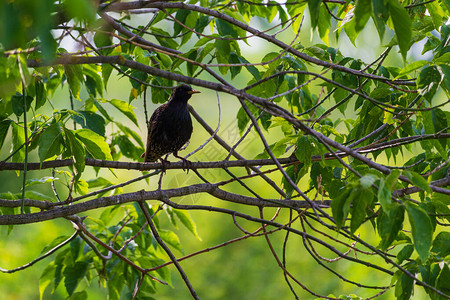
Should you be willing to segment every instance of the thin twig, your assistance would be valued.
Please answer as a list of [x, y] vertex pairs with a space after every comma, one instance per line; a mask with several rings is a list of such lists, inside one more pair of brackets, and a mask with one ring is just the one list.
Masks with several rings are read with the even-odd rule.
[[69, 238], [62, 242], [57, 245], [51, 249], [49, 250], [44, 254], [30, 262], [22, 266], [12, 269], [8, 270], [6, 269], [0, 268], [0, 271], [4, 273], [13, 273], [27, 268], [33, 265], [37, 262], [51, 255], [61, 248], [69, 243], [78, 236], [79, 232], [80, 231], [75, 231]]
[[139, 205], [142, 211], [151, 230], [154, 237], [158, 243], [164, 250], [176, 267], [181, 276], [189, 290], [194, 299], [200, 299], [196, 293], [185, 273], [181, 266], [168, 246], [164, 242], [161, 238], [155, 226], [147, 208], [145, 202], [139, 202]]

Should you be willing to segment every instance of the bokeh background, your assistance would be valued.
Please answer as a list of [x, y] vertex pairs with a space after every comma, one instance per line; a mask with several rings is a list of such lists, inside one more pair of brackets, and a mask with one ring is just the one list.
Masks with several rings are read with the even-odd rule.
[[[180, 263], [200, 297], [204, 299], [294, 299], [285, 281], [282, 270], [278, 267], [263, 237], [252, 237], [190, 258]], [[43, 248], [58, 236], [69, 235], [73, 232], [70, 222], [65, 220], [56, 220], [35, 224], [0, 228], [0, 267], [10, 269], [27, 263], [40, 255]], [[322, 295], [334, 294], [335, 296], [355, 294], [366, 299], [379, 291], [370, 291], [345, 283], [316, 263], [304, 248], [301, 238], [291, 236], [287, 248], [287, 268], [308, 288]], [[174, 229], [163, 212], [160, 216], [161, 223], [175, 231], [180, 238], [185, 254], [212, 247], [243, 235], [235, 226], [231, 217], [212, 212], [190, 211], [191, 215], [195, 221], [201, 240], [197, 239], [182, 225]], [[53, 258], [49, 257], [24, 270], [11, 274], [0, 273], [0, 299], [39, 299], [39, 275]], [[352, 56], [368, 63], [376, 59], [392, 36], [392, 32], [387, 32], [384, 41], [380, 41], [371, 20], [357, 39], [356, 48], [342, 32], [338, 41], [330, 34], [329, 46], [338, 48], [346, 56]], [[371, 285], [389, 285], [389, 278], [381, 273], [365, 267], [341, 260], [327, 265], [349, 279]], [[239, 138], [236, 116], [240, 102], [227, 95], [219, 94], [221, 109], [221, 127], [219, 135], [232, 144]], [[216, 128], [218, 121], [217, 93], [199, 88], [202, 93], [193, 97], [189, 102], [211, 127]], [[202, 204], [223, 207], [258, 216], [257, 208], [242, 206], [217, 200], [206, 194], [197, 194], [171, 200], [186, 204]], [[189, 293], [175, 268], [170, 266], [172, 274], [172, 286], [159, 285], [154, 299], [191, 299]], [[128, 99], [131, 85], [128, 79], [116, 75], [109, 80], [105, 98]], [[163, 187], [170, 188], [200, 182], [193, 172], [187, 174], [181, 170], [169, 170], [163, 181]], [[146, 135], [142, 98], [132, 101], [139, 120], [139, 128], [114, 110], [109, 111], [115, 120], [119, 120], [140, 134], [145, 141]], [[21, 191], [22, 177], [11, 171], [1, 171], [0, 176], [0, 193], [11, 191], [17, 193]], [[192, 161], [222, 160], [228, 154], [213, 141], [202, 150], [191, 157]], [[279, 51], [254, 38], [250, 46], [241, 43], [241, 50], [258, 62], [270, 51]], [[251, 133], [249, 138], [236, 149], [247, 158], [253, 158], [263, 151], [262, 145], [255, 134]], [[201, 126], [194, 121], [194, 133], [189, 145], [180, 155], [186, 155], [205, 141], [209, 136]], [[117, 183], [139, 176], [139, 171], [116, 170], [117, 179], [109, 170], [101, 170], [99, 175]], [[304, 23], [299, 39], [304, 47], [320, 43], [316, 33], [309, 31], [307, 10]], [[60, 88], [51, 100], [56, 108], [67, 108], [69, 95], [67, 86]], [[89, 299], [106, 299], [106, 290], [94, 282], [88, 289]], [[142, 189], [155, 189], [157, 179], [151, 178], [150, 183], [141, 182], [125, 187], [124, 193]], [[362, 238], [377, 245], [376, 234], [368, 223], [358, 230]], [[281, 231], [269, 236], [280, 257], [285, 233]], [[44, 299], [66, 299], [67, 294], [61, 283], [53, 295], [47, 290], [44, 294]], [[230, 178], [222, 171], [205, 171], [201, 173], [213, 181]], [[253, 189], [269, 194], [273, 192], [263, 182], [250, 180]], [[393, 50], [388, 57], [389, 63], [402, 67], [403, 63], [400, 54]], [[278, 128], [273, 128], [266, 136], [271, 144], [282, 137]], [[233, 80], [237, 87], [250, 80], [243, 72]], [[300, 299], [315, 299], [316, 297], [295, 286]], [[51, 170], [40, 172], [30, 172], [29, 178], [38, 178], [51, 175]], [[240, 220], [239, 224], [250, 232], [258, 227], [247, 221]], [[33, 187], [37, 191], [49, 194], [52, 187], [48, 184]], [[410, 50], [409, 56], [418, 59], [421, 51], [420, 44]], [[264, 20], [256, 18], [251, 22], [259, 22], [258, 27], [267, 29], [273, 25]], [[295, 35], [290, 29], [281, 34], [283, 40], [290, 41]], [[345, 115], [334, 114], [333, 118], [341, 117], [352, 118], [352, 105], [348, 105], [348, 110]], [[394, 293], [392, 289], [377, 299], [394, 299]], [[335, 258], [334, 254], [317, 247], [321, 255], [330, 258]], [[235, 183], [228, 190], [243, 194], [242, 188]], [[416, 288], [415, 299], [425, 299], [421, 288]], [[94, 170], [83, 174], [83, 179], [87, 180], [96, 176]], [[309, 178], [303, 178], [300, 185], [303, 190], [307, 189]], [[6, 157], [10, 149], [3, 147], [0, 157]], [[64, 195], [64, 187], [57, 182], [57, 189]], [[98, 216], [102, 210], [95, 210], [88, 215]], [[404, 160], [408, 160], [415, 153], [405, 153]], [[32, 154], [30, 161], [38, 161], [37, 154]], [[279, 219], [287, 219], [286, 212], [281, 212]], [[280, 185], [281, 177], [270, 175]], [[267, 209], [265, 215], [272, 215], [276, 211]], [[158, 106], [151, 103], [149, 114]], [[312, 86], [312, 91], [317, 94], [320, 88]], [[243, 174], [244, 170], [232, 169], [238, 174]], [[328, 232], [332, 237], [341, 238], [333, 232]], [[76, 107], [80, 107], [84, 102], [75, 102]], [[52, 107], [45, 107], [47, 111], [51, 113]], [[178, 257], [184, 254], [174, 251]], [[202, 74], [204, 79], [209, 79], [207, 75]], [[8, 135], [6, 145], [11, 140]], [[65, 47], [77, 47], [69, 44]], [[426, 56], [419, 59], [430, 59]], [[298, 223], [293, 226], [300, 228]]]

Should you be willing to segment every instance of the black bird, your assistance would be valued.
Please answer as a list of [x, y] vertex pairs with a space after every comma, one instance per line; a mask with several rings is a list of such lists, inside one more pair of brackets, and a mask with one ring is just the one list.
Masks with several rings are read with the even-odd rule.
[[161, 157], [172, 152], [174, 156], [181, 159], [185, 162], [187, 169], [190, 169], [187, 160], [177, 154], [181, 147], [189, 141], [193, 130], [191, 117], [187, 106], [187, 102], [193, 94], [201, 92], [192, 89], [189, 85], [183, 84], [178, 86], [174, 89], [168, 102], [158, 107], [154, 112], [151, 117], [148, 128], [147, 146], [144, 155], [144, 162], [153, 162], [161, 158], [164, 167], [165, 160]]

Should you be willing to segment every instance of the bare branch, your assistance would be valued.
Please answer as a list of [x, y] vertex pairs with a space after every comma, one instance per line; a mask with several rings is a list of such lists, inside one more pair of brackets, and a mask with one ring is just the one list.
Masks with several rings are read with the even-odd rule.
[[13, 273], [27, 268], [33, 265], [37, 262], [51, 255], [69, 243], [78, 236], [79, 232], [80, 231], [75, 231], [69, 238], [62, 242], [57, 245], [56, 246], [49, 250], [44, 254], [30, 262], [22, 266], [12, 269], [8, 270], [6, 269], [0, 268], [0, 272], [5, 273]]

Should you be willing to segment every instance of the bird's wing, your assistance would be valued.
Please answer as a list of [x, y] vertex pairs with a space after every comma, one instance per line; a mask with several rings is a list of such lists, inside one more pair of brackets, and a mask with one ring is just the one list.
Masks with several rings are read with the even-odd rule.
[[158, 119], [166, 106], [167, 106], [167, 103], [165, 103], [157, 108], [152, 115], [149, 122], [148, 126], [147, 145], [145, 153], [140, 157], [142, 157], [146, 158], [148, 155], [147, 151], [148, 152], [150, 148], [152, 134], [156, 127], [158, 120]]
[[154, 129], [158, 119], [161, 114], [164, 110], [164, 106], [165, 108], [167, 105], [167, 103], [165, 103], [157, 108], [152, 115], [149, 122], [148, 131], [148, 135], [151, 136], [151, 134]]

